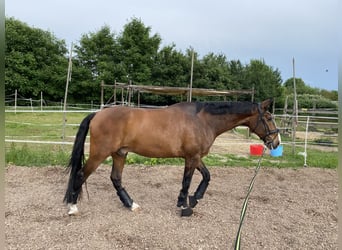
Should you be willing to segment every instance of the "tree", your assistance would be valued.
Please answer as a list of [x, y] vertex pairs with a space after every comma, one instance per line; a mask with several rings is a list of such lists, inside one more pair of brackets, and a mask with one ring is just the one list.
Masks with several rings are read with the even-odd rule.
[[108, 26], [104, 26], [96, 32], [91, 32], [82, 36], [80, 40], [80, 44], [76, 46], [76, 55], [75, 59], [78, 61], [80, 66], [87, 68], [90, 72], [91, 76], [91, 80], [103, 80], [109, 82], [114, 80], [114, 69], [115, 61], [120, 61], [116, 58], [119, 51], [118, 45], [115, 39], [115, 34], [111, 32], [110, 27]]
[[107, 84], [112, 84], [116, 81], [121, 82], [126, 82], [132, 80], [140, 84], [152, 83], [151, 75], [154, 62], [156, 58], [159, 46], [161, 40], [158, 35], [150, 36], [150, 27], [145, 27], [143, 23], [137, 19], [132, 19], [129, 23], [125, 25], [122, 33], [117, 36], [111, 31], [109, 26], [105, 26], [96, 32], [83, 35], [78, 46], [76, 46], [75, 68], [73, 71], [74, 84], [70, 86], [70, 92], [75, 99], [82, 100], [87, 102], [91, 100], [99, 103], [100, 97], [100, 84], [102, 80]]
[[[183, 53], [177, 50], [175, 44], [168, 45], [160, 49], [161, 37], [157, 34], [151, 34], [151, 28], [144, 25], [140, 19], [132, 18], [124, 27], [123, 31], [117, 35], [106, 24], [97, 31], [83, 35], [74, 50], [72, 77], [69, 87], [68, 102], [91, 102], [100, 103], [101, 81], [112, 85], [114, 81], [125, 82], [132, 80], [134, 84], [179, 87], [188, 87], [190, 82], [191, 57], [194, 52], [193, 88], [204, 88], [237, 90], [255, 88], [255, 101], [260, 101], [270, 97], [276, 98], [276, 106], [283, 106], [284, 96], [293, 93], [293, 78], [289, 79], [282, 84], [280, 72], [268, 65], [262, 60], [251, 60], [249, 64], [244, 65], [238, 60], [228, 61], [225, 55], [210, 53], [201, 58], [191, 47]], [[5, 83], [6, 95], [12, 94], [17, 88], [22, 95], [32, 97], [39, 97], [42, 90], [46, 99], [60, 101], [64, 96], [66, 78], [68, 65], [67, 50], [64, 41], [57, 39], [52, 33], [31, 27], [13, 18], [6, 18]], [[337, 90], [331, 92], [307, 86], [302, 79], [296, 78], [297, 95], [320, 95], [334, 102], [338, 100]], [[141, 96], [141, 103], [166, 105], [183, 100], [181, 96], [163, 96], [145, 94]], [[192, 100], [216, 100], [220, 98], [196, 97]], [[242, 100], [250, 100], [250, 96], [237, 96], [232, 98]], [[108, 99], [112, 95], [111, 91], [105, 91], [105, 98]], [[315, 106], [325, 105], [325, 100], [319, 103]]]
[[5, 64], [6, 68], [5, 75], [5, 89], [6, 95], [13, 94], [16, 88], [22, 95], [34, 98], [40, 98], [40, 92], [44, 92], [44, 98], [49, 100], [60, 101], [64, 94], [64, 89], [67, 72], [67, 60], [66, 56], [67, 50], [64, 41], [56, 38], [52, 33], [35, 28], [31, 28], [26, 24], [13, 18], [5, 18], [6, 35]]
[[[151, 75], [151, 83], [155, 86], [183, 87], [188, 87], [188, 81], [190, 68], [189, 59], [181, 52], [176, 50], [175, 44], [171, 44], [162, 48], [157, 54], [154, 60]], [[164, 95], [159, 96], [153, 95], [149, 95], [148, 100], [155, 104], [164, 105], [168, 105], [183, 100], [181, 96], [175, 95], [174, 96]], [[146, 98], [144, 93], [144, 102]]]
[[221, 54], [217, 55], [213, 54], [214, 53], [210, 53], [206, 55], [205, 55], [200, 62], [201, 64], [201, 77], [206, 83], [200, 87], [206, 88], [219, 89], [225, 89], [225, 85], [230, 81], [230, 77], [228, 69], [227, 64], [226, 56]]
[[151, 35], [151, 28], [144, 25], [140, 19], [133, 18], [129, 23], [125, 25], [122, 34], [118, 38], [119, 47], [120, 47], [119, 53], [119, 57], [121, 60], [121, 64], [128, 74], [128, 78], [135, 82], [147, 84], [150, 83], [151, 85], [152, 68], [154, 64], [154, 60], [156, 59], [161, 40], [158, 34]]
[[[336, 108], [337, 106], [338, 95], [337, 91], [333, 91], [321, 90], [317, 88], [313, 88], [309, 86], [300, 78], [295, 78], [296, 85], [296, 89], [298, 104], [299, 108]], [[294, 85], [294, 78], [289, 78], [284, 82], [284, 86], [286, 95], [290, 97], [289, 100], [288, 105], [293, 105]]]
[[156, 56], [153, 64], [151, 77], [153, 81], [153, 85], [161, 86], [182, 87], [186, 87], [186, 82], [189, 71], [188, 59], [181, 52], [176, 50], [175, 44], [164, 47], [158, 52]]
[[[296, 88], [296, 93], [299, 94], [309, 94], [314, 95], [319, 93], [319, 90], [311, 87], [305, 84], [305, 82], [300, 78], [295, 78]], [[286, 94], [292, 94], [294, 91], [294, 81], [293, 77], [288, 79], [284, 82], [284, 86], [286, 90]]]
[[255, 91], [255, 101], [261, 101], [268, 98], [272, 97], [277, 100], [282, 100], [283, 96], [282, 81], [280, 73], [278, 70], [274, 70], [272, 67], [265, 64], [264, 60], [251, 60], [249, 65], [246, 66], [246, 77], [245, 81], [241, 85], [242, 89], [250, 89], [254, 87]]
[[246, 73], [246, 71], [244, 65], [238, 60], [233, 60], [229, 61], [227, 66], [230, 77], [229, 81], [226, 86], [227, 89], [232, 89], [239, 90], [245, 81]]
[[338, 91], [335, 90], [331, 91], [326, 90], [322, 89], [321, 91], [320, 89], [320, 94], [324, 97], [331, 100], [332, 101], [336, 101], [337, 103], [338, 99]]
[[101, 88], [100, 84], [102, 80], [107, 84], [113, 84], [117, 76], [121, 76], [126, 73], [120, 68], [120, 58], [118, 58], [119, 50], [118, 44], [115, 38], [115, 34], [111, 32], [110, 26], [104, 26], [96, 32], [91, 32], [82, 36], [79, 43], [75, 49], [76, 55], [74, 60], [73, 75], [73, 80], [70, 86], [70, 93], [74, 100], [85, 102], [95, 101], [96, 103], [100, 103], [100, 94]]

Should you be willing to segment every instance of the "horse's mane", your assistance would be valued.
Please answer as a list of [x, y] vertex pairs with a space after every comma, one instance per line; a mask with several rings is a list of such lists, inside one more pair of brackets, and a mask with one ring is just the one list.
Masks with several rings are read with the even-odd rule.
[[213, 115], [234, 114], [250, 114], [253, 112], [253, 108], [256, 104], [252, 102], [232, 102], [227, 101], [229, 102], [196, 102], [196, 111], [197, 113], [203, 110], [204, 111]]

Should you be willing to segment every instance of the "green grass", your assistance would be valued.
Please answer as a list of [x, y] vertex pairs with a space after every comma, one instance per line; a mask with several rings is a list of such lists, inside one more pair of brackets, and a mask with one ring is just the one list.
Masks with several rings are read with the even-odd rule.
[[[48, 141], [63, 142], [63, 121], [64, 117], [63, 113], [57, 112], [19, 112], [15, 113], [11, 112], [5, 112], [5, 138], [8, 139]], [[67, 165], [69, 159], [72, 146], [70, 145], [60, 145], [29, 143], [15, 143], [7, 142], [5, 145], [5, 155], [7, 164], [13, 164], [21, 166], [32, 166]], [[73, 141], [72, 137], [76, 134], [78, 127], [73, 124], [79, 124], [88, 113], [86, 113], [67, 113], [66, 116], [67, 121], [64, 132], [66, 137], [65, 141]]]
[[12, 142], [9, 147], [5, 149], [6, 151], [5, 155], [7, 164], [11, 164], [19, 166], [66, 166], [69, 160], [70, 155], [70, 148], [68, 151], [60, 146], [44, 145], [44, 147], [30, 144], [16, 145]]
[[[9, 112], [5, 114], [5, 134], [6, 138], [10, 138], [31, 139], [35, 137], [40, 137], [36, 140], [52, 140], [56, 141], [61, 140], [63, 133], [63, 120], [64, 118], [63, 113], [54, 112], [48, 113], [39, 112], [39, 113], [24, 112], [22, 113], [13, 113]], [[82, 120], [88, 113], [67, 113], [66, 118], [67, 120], [65, 130], [65, 136], [74, 136], [76, 133], [78, 127], [73, 124], [79, 124]]]
[[[40, 145], [40, 146], [28, 144], [19, 145], [12, 143], [6, 148], [6, 163], [21, 166], [49, 166], [53, 165], [64, 166], [68, 165], [71, 150], [71, 146], [49, 145]], [[211, 154], [203, 158], [204, 163], [209, 167], [217, 166], [218, 167], [255, 167], [259, 160], [259, 156], [239, 156], [231, 154], [219, 155], [215, 154]], [[288, 168], [294, 168], [303, 167], [304, 163], [304, 156], [297, 154], [302, 150], [298, 149], [296, 153], [292, 155], [292, 150], [290, 146], [284, 147], [284, 154], [280, 157], [273, 157], [268, 154], [265, 154], [261, 162], [261, 166], [265, 167]], [[313, 149], [308, 150], [307, 165], [310, 167], [329, 168], [336, 169], [338, 162], [338, 152], [325, 152]], [[175, 165], [184, 166], [184, 160], [179, 158], [149, 158], [130, 153], [127, 158], [126, 164], [141, 164], [149, 166], [160, 165]], [[109, 158], [103, 163], [111, 165], [111, 159]]]
[[[19, 145], [12, 143], [6, 148], [6, 163], [21, 166], [49, 166], [53, 165], [66, 166], [69, 160], [71, 149], [71, 145], [66, 146], [46, 145], [40, 145], [40, 146], [28, 144]], [[220, 167], [255, 167], [259, 160], [259, 156], [249, 156], [244, 157], [231, 154], [220, 155], [216, 154], [211, 154], [203, 158], [204, 163], [209, 167], [215, 166]], [[273, 157], [268, 154], [264, 154], [261, 165], [265, 167], [288, 168], [296, 168], [303, 167], [304, 163], [304, 156], [297, 154], [302, 150], [297, 147], [295, 154], [292, 154], [292, 149], [289, 145], [284, 148], [283, 156], [279, 157]], [[308, 150], [307, 165], [310, 167], [331, 168], [333, 169], [337, 167], [338, 163], [338, 152], [324, 152], [313, 149]], [[130, 153], [127, 158], [126, 164], [141, 164], [150, 166], [157, 165], [184, 165], [184, 160], [179, 158], [147, 158], [131, 153]], [[103, 163], [111, 165], [111, 159], [109, 158]]]
[[[33, 113], [30, 112], [26, 113], [6, 113], [5, 120], [5, 134], [7, 139], [22, 139], [52, 141], [57, 141], [62, 142], [63, 120], [63, 113]], [[6, 150], [6, 163], [24, 166], [42, 166], [57, 165], [66, 166], [69, 160], [72, 146], [68, 145], [32, 144], [34, 143], [13, 143], [5, 142]], [[231, 167], [255, 167], [260, 157], [250, 156], [239, 156], [231, 154], [224, 154], [220, 155], [214, 154], [210, 154], [203, 159], [207, 166]], [[261, 164], [263, 166], [280, 168], [285, 167], [295, 168], [304, 166], [304, 157], [297, 154], [303, 150], [303, 148], [297, 147], [293, 155], [291, 145], [284, 145], [283, 157], [272, 157], [267, 153], [263, 158]], [[308, 149], [307, 165], [310, 167], [331, 168], [336, 168], [338, 164], [338, 152], [326, 152], [314, 149]], [[135, 154], [129, 154], [127, 160], [127, 164], [162, 165], [184, 165], [184, 159], [172, 158], [163, 159], [157, 158], [148, 158], [139, 156]], [[72, 142], [72, 138], [76, 133], [79, 126], [70, 126], [73, 124], [79, 124], [88, 113], [67, 113], [67, 126], [65, 130], [65, 137], [71, 136], [67, 140]], [[237, 130], [245, 137], [245, 130]], [[106, 163], [111, 165], [111, 161], [107, 159]]]

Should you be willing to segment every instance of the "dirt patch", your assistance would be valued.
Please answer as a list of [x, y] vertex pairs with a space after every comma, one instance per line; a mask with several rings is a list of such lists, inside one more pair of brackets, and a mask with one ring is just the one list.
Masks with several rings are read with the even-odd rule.
[[[212, 178], [204, 199], [199, 202], [192, 217], [182, 219], [176, 203], [181, 185], [183, 167], [171, 166], [150, 167], [146, 166], [127, 166], [124, 171], [123, 184], [133, 198], [142, 208], [139, 212], [132, 212], [123, 207], [116, 194], [109, 179], [110, 166], [101, 166], [88, 180], [89, 201], [85, 194], [84, 199], [79, 203], [80, 215], [75, 217], [68, 217], [66, 208], [62, 202], [67, 182], [67, 178], [62, 167], [33, 168], [10, 166], [6, 170], [5, 227], [6, 249], [232, 249], [237, 232], [241, 207], [250, 181], [254, 173], [254, 169], [242, 168], [209, 168]], [[337, 192], [338, 184], [337, 171], [314, 168], [286, 169], [261, 168], [252, 192], [242, 232], [242, 249], [337, 249]], [[196, 171], [191, 188], [192, 193], [200, 181], [200, 175]]]

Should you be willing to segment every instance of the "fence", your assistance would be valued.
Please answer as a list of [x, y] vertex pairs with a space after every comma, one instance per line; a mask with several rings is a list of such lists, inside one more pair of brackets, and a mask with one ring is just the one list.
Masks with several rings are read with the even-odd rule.
[[[64, 106], [64, 100], [61, 100], [61, 102], [56, 102], [43, 99], [43, 94], [41, 91], [40, 99], [27, 98], [21, 95], [16, 91], [11, 95], [5, 95], [5, 106], [7, 111], [19, 112], [28, 111], [34, 112], [37, 111], [42, 111], [46, 112], [58, 110], [63, 112]], [[100, 104], [95, 104], [92, 102], [88, 104], [68, 104], [67, 106], [68, 110], [86, 110], [90, 109], [92, 110], [96, 109], [100, 109]]]
[[[287, 125], [292, 122], [293, 117], [288, 115], [276, 115], [275, 118], [280, 129], [283, 140], [283, 144], [293, 144], [303, 146], [311, 145], [314, 146], [337, 147], [338, 131], [338, 117], [313, 116], [298, 116], [298, 120], [296, 130], [296, 134], [294, 143], [290, 138], [293, 131], [291, 131], [292, 127]], [[80, 114], [80, 118], [72, 123], [63, 124], [62, 119], [63, 110], [20, 110], [6, 109], [5, 113], [22, 112], [30, 112], [39, 114], [59, 113], [61, 114], [61, 118], [60, 123], [56, 122], [52, 124], [50, 123], [45, 123], [20, 121], [14, 122], [19, 126], [32, 126], [36, 128], [37, 134], [20, 135], [25, 138], [19, 138], [20, 136], [13, 134], [7, 134], [6, 132], [5, 142], [20, 143], [52, 144], [59, 144], [64, 145], [72, 144], [73, 137], [76, 133], [76, 129], [83, 116]], [[45, 136], [40, 135], [40, 130], [49, 127], [53, 130], [62, 130], [63, 126], [72, 127], [73, 129], [66, 138], [70, 141], [65, 140], [57, 136], [53, 139], [50, 139]], [[83, 110], [70, 110], [66, 111], [69, 115], [73, 113], [87, 113], [94, 112], [95, 109], [89, 110]], [[12, 123], [15, 123], [6, 117], [5, 122], [5, 127], [8, 127]]]

